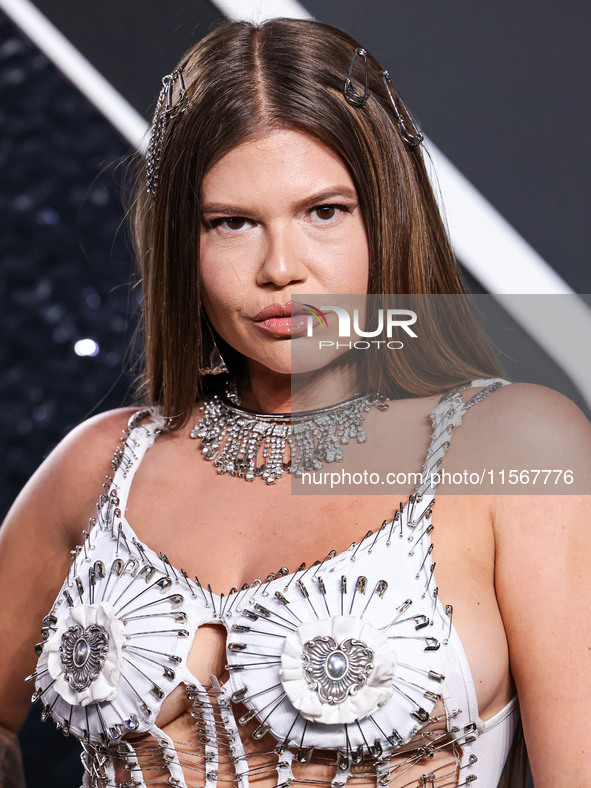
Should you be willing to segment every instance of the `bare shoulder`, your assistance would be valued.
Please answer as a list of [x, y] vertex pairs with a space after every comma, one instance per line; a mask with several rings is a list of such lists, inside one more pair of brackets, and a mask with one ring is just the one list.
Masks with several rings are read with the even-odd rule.
[[578, 471], [577, 487], [580, 492], [584, 491], [583, 479], [587, 479], [586, 493], [591, 493], [591, 484], [588, 477], [591, 466], [591, 424], [585, 415], [571, 400], [559, 393], [543, 386], [525, 383], [515, 383], [499, 389], [468, 410], [465, 417], [465, 429], [459, 430], [458, 441], [472, 442], [475, 450], [483, 461], [486, 457], [489, 467], [526, 470], [545, 469]]
[[[479, 412], [484, 418], [499, 417], [509, 421], [511, 428], [520, 425], [526, 430], [531, 429], [533, 425], [539, 426], [542, 421], [551, 427], [572, 428], [576, 429], [589, 424], [586, 417], [574, 402], [557, 391], [544, 386], [528, 383], [515, 383], [498, 388], [492, 395], [487, 396], [481, 405], [473, 410], [474, 419]], [[468, 394], [474, 393], [474, 389], [469, 389]]]
[[102, 485], [111, 470], [111, 462], [120, 437], [130, 417], [138, 408], [122, 408], [100, 414], [82, 423], [71, 431], [46, 458], [25, 486], [10, 511], [2, 531], [12, 529], [14, 520], [19, 523], [19, 528], [31, 531], [46, 529], [47, 523], [53, 521], [64, 537], [75, 531], [77, 538], [94, 509], [95, 503], [103, 489]]
[[108, 466], [117, 442], [132, 416], [139, 408], [121, 408], [99, 414], [81, 423], [65, 436], [48, 458], [51, 462], [50, 470], [57, 470], [57, 466], [63, 467], [75, 474], [87, 475], [95, 469]]

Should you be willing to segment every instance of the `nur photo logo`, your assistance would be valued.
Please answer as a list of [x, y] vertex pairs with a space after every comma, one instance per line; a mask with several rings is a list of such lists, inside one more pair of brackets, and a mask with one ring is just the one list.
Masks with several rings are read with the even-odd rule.
[[402, 340], [394, 338], [396, 332], [402, 331], [412, 339], [417, 338], [415, 331], [411, 328], [417, 321], [417, 314], [412, 309], [380, 308], [376, 310], [376, 325], [372, 328], [364, 326], [365, 311], [358, 308], [350, 310], [342, 306], [328, 305], [317, 307], [307, 304], [301, 304], [308, 314], [307, 321], [307, 338], [313, 337], [317, 325], [329, 327], [326, 313], [331, 312], [337, 315], [337, 330], [339, 340], [348, 338], [349, 342], [340, 342], [336, 340], [319, 339], [319, 349], [328, 348], [344, 348], [364, 350], [374, 347], [384, 346], [389, 349], [401, 349], [405, 346]]

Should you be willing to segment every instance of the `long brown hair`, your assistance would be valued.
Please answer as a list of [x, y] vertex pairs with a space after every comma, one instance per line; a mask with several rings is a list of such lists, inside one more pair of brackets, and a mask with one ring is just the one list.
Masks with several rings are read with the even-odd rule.
[[[350, 105], [343, 95], [344, 80], [358, 42], [339, 29], [311, 20], [273, 19], [259, 26], [244, 22], [226, 22], [203, 39], [180, 60], [189, 100], [188, 110], [171, 120], [166, 131], [156, 199], [147, 196], [144, 176], [140, 174], [135, 210], [135, 237], [144, 293], [145, 371], [143, 380], [147, 399], [175, 418], [177, 428], [186, 422], [197, 399], [203, 394], [203, 381], [197, 369], [204, 339], [203, 310], [199, 281], [200, 190], [202, 181], [209, 168], [237, 144], [270, 129], [288, 128], [306, 132], [335, 151], [348, 166], [358, 193], [369, 241], [369, 292], [377, 294], [465, 294], [461, 276], [448, 240], [419, 147], [411, 148], [404, 142], [376, 60], [368, 54], [370, 98], [361, 109]], [[455, 339], [455, 332], [445, 334], [435, 322], [430, 326], [433, 340], [429, 357], [390, 360], [375, 366], [369, 381], [384, 394], [429, 395], [477, 377], [499, 374], [501, 368], [468, 307], [461, 304], [462, 340]], [[353, 79], [363, 81], [363, 65], [358, 57]]]

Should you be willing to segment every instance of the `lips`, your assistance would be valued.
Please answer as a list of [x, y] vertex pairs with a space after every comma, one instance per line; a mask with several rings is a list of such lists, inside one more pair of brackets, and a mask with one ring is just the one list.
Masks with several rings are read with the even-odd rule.
[[268, 306], [259, 311], [253, 319], [256, 322], [261, 322], [269, 319], [280, 318], [287, 318], [298, 315], [305, 315], [309, 313], [303, 307], [296, 302], [289, 301], [284, 304], [275, 303]]
[[253, 319], [254, 323], [260, 328], [266, 332], [276, 336], [291, 337], [304, 332], [306, 327], [306, 321], [308, 314], [304, 307], [294, 302], [289, 301], [284, 304], [275, 303], [268, 306], [259, 311]]

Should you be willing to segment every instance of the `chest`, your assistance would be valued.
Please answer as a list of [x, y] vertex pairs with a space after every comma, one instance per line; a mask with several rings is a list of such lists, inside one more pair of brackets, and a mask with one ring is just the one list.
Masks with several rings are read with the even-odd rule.
[[[351, 544], [373, 539], [385, 521], [391, 521], [413, 492], [416, 479], [398, 473], [393, 483], [385, 474], [393, 468], [420, 469], [425, 453], [422, 440], [409, 441], [391, 451], [388, 465], [381, 459], [375, 475], [383, 484], [352, 484], [337, 494], [327, 494], [331, 488], [295, 485], [288, 475], [271, 486], [260, 480], [250, 483], [227, 474], [219, 475], [213, 463], [204, 462], [194, 442], [176, 437], [147, 451], [130, 488], [125, 514], [140, 539], [166, 554], [175, 565], [184, 567], [191, 576], [197, 575], [219, 593], [265, 577], [285, 566], [291, 573], [301, 565], [324, 560], [332, 550], [341, 555]], [[494, 543], [488, 499], [484, 496], [439, 496], [433, 509], [432, 530], [423, 541], [431, 543], [441, 593], [450, 600], [472, 593], [475, 587], [493, 589]], [[383, 446], [375, 452], [360, 454], [361, 462], [383, 452]], [[409, 561], [402, 553], [390, 554], [392, 562]], [[380, 445], [374, 433], [373, 445]], [[339, 469], [338, 463], [325, 467]]]
[[[315, 562], [331, 563], [330, 552], [353, 555], [357, 546], [367, 556], [361, 571], [359, 562], [348, 562], [346, 574], [350, 590], [359, 575], [369, 576], [368, 586], [384, 578], [404, 596], [406, 580], [420, 572], [431, 594], [435, 588], [442, 603], [453, 607], [452, 619], [466, 651], [482, 711], [496, 704], [500, 689], [508, 694], [508, 662], [505, 636], [494, 592], [494, 544], [487, 498], [478, 496], [439, 496], [432, 513], [429, 534], [419, 522], [414, 535], [423, 534], [419, 550], [413, 551], [407, 534], [401, 541], [394, 526], [393, 549], [385, 548], [387, 534], [380, 530], [384, 521], [392, 522], [401, 500], [406, 502], [410, 490], [400, 488], [387, 495], [292, 495], [288, 478], [271, 487], [247, 483], [229, 476], [218, 477], [211, 465], [203, 463], [207, 478], [178, 474], [174, 487], [160, 504], [150, 491], [158, 488], [157, 467], [146, 466], [144, 475], [136, 478], [126, 514], [141, 541], [166, 554], [170, 561], [219, 595], [258, 578], [263, 584], [281, 571], [296, 572], [303, 564], [312, 568]], [[220, 627], [207, 626], [199, 632], [188, 663], [197, 677], [205, 683], [211, 675], [221, 676], [225, 673], [227, 633]], [[366, 552], [378, 538], [372, 559]]]

